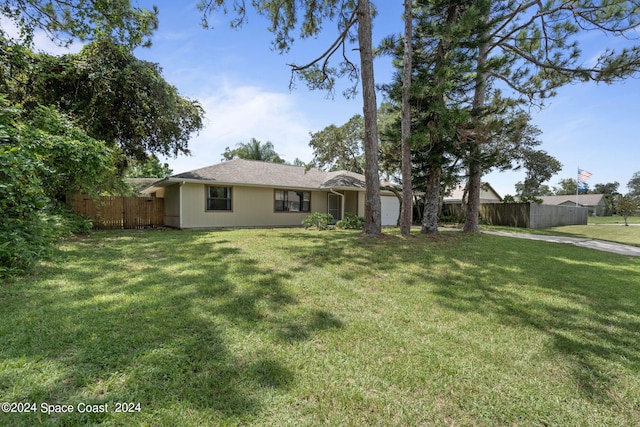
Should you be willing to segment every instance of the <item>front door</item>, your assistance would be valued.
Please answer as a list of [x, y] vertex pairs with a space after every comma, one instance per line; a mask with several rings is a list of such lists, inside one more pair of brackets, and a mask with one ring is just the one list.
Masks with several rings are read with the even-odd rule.
[[342, 197], [332, 193], [328, 193], [328, 213], [332, 215], [335, 221], [338, 221], [342, 219], [342, 207], [341, 205], [342, 201]]

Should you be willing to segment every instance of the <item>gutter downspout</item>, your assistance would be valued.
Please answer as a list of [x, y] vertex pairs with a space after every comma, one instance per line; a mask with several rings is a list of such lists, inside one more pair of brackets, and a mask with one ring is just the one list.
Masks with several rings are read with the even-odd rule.
[[336, 192], [333, 188], [329, 188], [330, 192], [337, 195], [341, 197], [341, 213], [340, 211], [341, 216], [340, 220], [344, 219], [344, 198], [344, 194], [343, 194]]
[[183, 180], [179, 185], [179, 229], [183, 230], [183, 195], [182, 188], [185, 183]]

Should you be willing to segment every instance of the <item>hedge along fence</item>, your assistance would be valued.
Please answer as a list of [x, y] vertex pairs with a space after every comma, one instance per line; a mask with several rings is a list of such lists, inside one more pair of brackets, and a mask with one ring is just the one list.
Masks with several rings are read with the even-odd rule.
[[164, 225], [164, 199], [153, 197], [136, 197], [102, 196], [95, 199], [88, 195], [78, 194], [73, 197], [71, 205], [74, 212], [78, 215], [88, 217], [92, 220], [94, 229], [134, 229], [150, 227], [160, 227]]
[[[490, 225], [494, 225], [536, 229], [541, 228], [570, 225], [586, 225], [588, 218], [588, 208], [583, 207], [548, 205], [532, 203], [493, 203], [481, 204], [479, 208], [480, 218]], [[444, 211], [450, 215], [458, 215], [463, 212], [461, 204], [453, 204], [451, 205], [446, 205]]]

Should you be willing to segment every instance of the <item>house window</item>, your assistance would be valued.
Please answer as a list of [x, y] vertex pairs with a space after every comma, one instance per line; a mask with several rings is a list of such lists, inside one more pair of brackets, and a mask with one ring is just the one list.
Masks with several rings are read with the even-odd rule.
[[275, 190], [275, 211], [282, 212], [310, 212], [310, 207], [311, 193], [302, 191], [279, 190]]
[[208, 186], [207, 189], [207, 194], [206, 207], [208, 211], [232, 211], [232, 187]]

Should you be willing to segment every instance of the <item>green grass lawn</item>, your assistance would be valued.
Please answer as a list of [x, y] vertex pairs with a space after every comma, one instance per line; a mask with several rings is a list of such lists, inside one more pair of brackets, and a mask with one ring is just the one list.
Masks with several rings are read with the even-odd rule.
[[[591, 225], [614, 224], [617, 225], [624, 225], [624, 218], [621, 216], [616, 215], [612, 216], [597, 216], [599, 217], [590, 216], [588, 219], [588, 224]], [[640, 224], [640, 216], [629, 216], [627, 219], [628, 224]]]
[[[517, 233], [526, 233], [544, 235], [553, 235], [596, 239], [636, 246], [640, 246], [640, 226], [636, 225], [624, 226], [624, 221], [622, 217], [616, 216], [608, 217], [590, 217], [587, 225], [580, 225], [556, 227], [541, 229], [526, 229], [510, 227], [488, 226], [483, 226], [484, 229]], [[640, 217], [628, 217], [628, 224], [640, 224]]]
[[546, 230], [549, 234], [556, 235], [563, 235], [575, 237], [581, 237], [609, 241], [636, 246], [640, 246], [640, 226], [620, 226], [614, 225], [600, 224], [598, 225], [574, 226], [554, 227]]
[[[382, 239], [369, 239], [348, 231], [323, 232], [287, 229], [281, 230], [102, 232], [62, 243], [51, 261], [41, 263], [32, 275], [0, 286], [0, 402], [37, 403], [36, 413], [0, 413], [0, 425], [145, 425], [149, 426], [290, 425], [569, 426], [639, 426], [640, 422], [640, 259], [564, 245], [450, 231], [436, 238], [418, 235], [404, 240], [390, 230]], [[73, 405], [74, 413], [43, 414], [41, 403]], [[101, 405], [108, 413], [80, 413], [81, 404]], [[132, 413], [115, 412], [119, 402], [135, 403]]]

